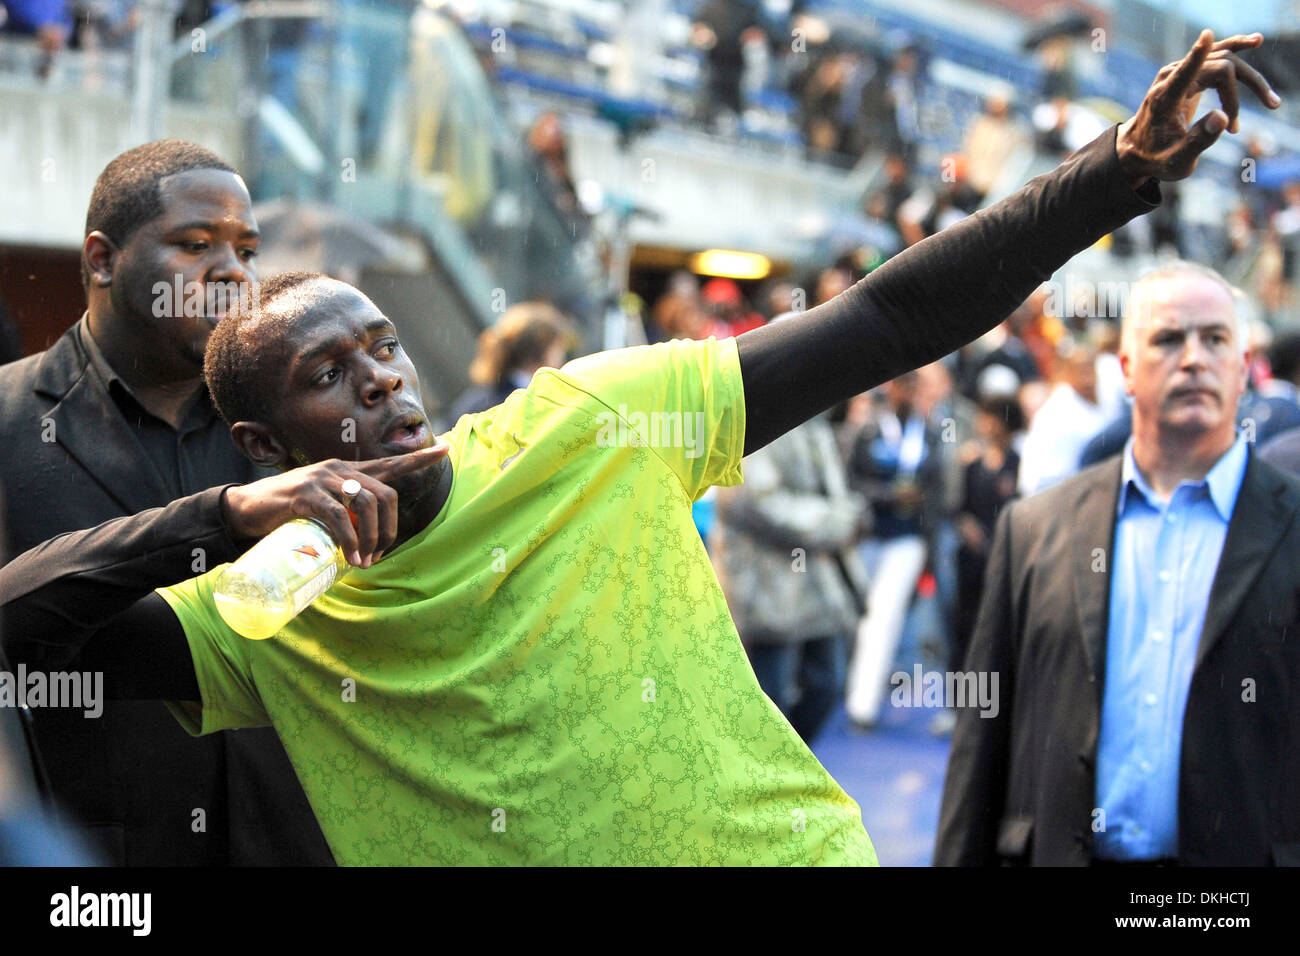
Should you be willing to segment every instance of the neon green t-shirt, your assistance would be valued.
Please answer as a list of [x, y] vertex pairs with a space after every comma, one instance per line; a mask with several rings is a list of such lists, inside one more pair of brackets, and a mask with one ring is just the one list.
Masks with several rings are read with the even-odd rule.
[[449, 499], [433, 523], [372, 568], [352, 571], [275, 636], [267, 641], [247, 641], [223, 625], [211, 597], [218, 569], [159, 592], [175, 611], [188, 638], [202, 700], [168, 705], [190, 734], [271, 724], [281, 738], [339, 864], [873, 864], [877, 861], [857, 806], [827, 773], [756, 683], [691, 514], [691, 505], [711, 484], [739, 484], [745, 424], [743, 391], [735, 341], [671, 342], [597, 354], [537, 373], [531, 384], [488, 412], [462, 418], [447, 435], [454, 478]]

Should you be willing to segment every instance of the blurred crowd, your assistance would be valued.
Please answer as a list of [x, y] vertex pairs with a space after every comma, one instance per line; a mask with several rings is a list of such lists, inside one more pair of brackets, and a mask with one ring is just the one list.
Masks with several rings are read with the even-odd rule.
[[[1300, 260], [1300, 182], [1292, 180], [1270, 188], [1250, 176], [1225, 176], [1207, 167], [1185, 182], [1165, 184], [1161, 209], [1124, 226], [1111, 237], [1108, 251], [1121, 262], [1141, 262], [1169, 256], [1218, 265], [1229, 278], [1247, 288], [1262, 317], [1271, 323], [1286, 320], [1297, 306], [1297, 264]], [[1026, 149], [1035, 140], [1035, 128], [1013, 115], [1010, 90], [989, 97], [965, 134], [961, 151], [944, 158], [939, 177], [919, 175], [903, 151], [890, 152], [885, 158], [880, 185], [866, 196], [863, 214], [887, 229], [886, 251], [910, 246], [962, 219], [1024, 179]], [[1258, 140], [1249, 140], [1243, 168], [1256, 169], [1272, 149]], [[1075, 314], [1097, 315], [1096, 302], [1070, 304]], [[1080, 144], [1072, 140], [1052, 150], [1057, 159]], [[1088, 125], [1088, 140], [1101, 133], [1101, 127]]]
[[[36, 43], [51, 57], [65, 49], [89, 51], [100, 50], [129, 50], [140, 21], [140, 8], [136, 0], [5, 0], [0, 5], [0, 34], [12, 37], [27, 37]], [[175, 24], [177, 36], [211, 19], [225, 4], [210, 0], [182, 0], [176, 5]]]
[[[695, 120], [720, 131], [736, 131], [746, 108], [770, 93], [792, 105], [798, 135], [810, 159], [850, 167], [866, 156], [879, 157], [879, 168], [858, 212], [879, 228], [876, 242], [885, 256], [924, 239], [1010, 191], [1026, 179], [1036, 158], [1055, 160], [1090, 141], [1116, 118], [1106, 111], [1123, 107], [1080, 98], [1073, 63], [1078, 23], [1043, 32], [1033, 42], [1039, 87], [1021, 90], [995, 78], [968, 119], [948, 105], [930, 121], [957, 125], [940, 138], [958, 144], [935, 164], [933, 128], [926, 136], [922, 106], [938, 94], [925, 42], [907, 35], [854, 31], [807, 14], [801, 1], [782, 6], [751, 0], [705, 0], [695, 8], [689, 42], [701, 59]], [[1300, 182], [1261, 184], [1253, 174], [1278, 151], [1265, 135], [1245, 140], [1247, 176], [1236, 170], [1206, 170], [1179, 187], [1166, 187], [1166, 200], [1154, 216], [1137, 219], [1114, 236], [1115, 255], [1141, 259], [1168, 249], [1189, 260], [1221, 264], [1227, 277], [1247, 287], [1270, 320], [1296, 307], [1297, 262], [1300, 258]], [[0, 34], [29, 38], [51, 58], [61, 49], [127, 49], [141, 12], [134, 0], [1, 0]], [[546, 112], [527, 135], [538, 184], [548, 193], [570, 235], [581, 240], [590, 225], [568, 163], [559, 113]], [[378, 146], [385, 107], [397, 83], [377, 39], [351, 38], [365, 64], [358, 151], [365, 162]], [[276, 21], [271, 28], [267, 58], [268, 88], [291, 112], [300, 112], [295, 78], [308, 28], [303, 21]], [[175, 9], [175, 34], [183, 36], [230, 5], [219, 0], [186, 0]], [[495, 58], [485, 50], [482, 58], [491, 76]], [[392, 0], [391, 10], [409, 9], [403, 0]]]
[[138, 11], [132, 0], [6, 0], [0, 7], [0, 34], [31, 37], [51, 56], [63, 49], [120, 49], [129, 46], [132, 33], [138, 22]]
[[[762, 3], [712, 1], [700, 7], [693, 39], [706, 53], [708, 83], [701, 87], [701, 119], [715, 126], [734, 130], [747, 90], [772, 89], [789, 95], [796, 105], [797, 125], [809, 159], [850, 167], [869, 154], [883, 157], [882, 168], [862, 206], [864, 216], [886, 228], [885, 254], [920, 241], [1021, 185], [1037, 158], [1054, 162], [1092, 140], [1128, 111], [1118, 104], [1082, 98], [1074, 64], [1078, 33], [1089, 33], [1090, 24], [1068, 18], [1037, 33], [1031, 43], [1040, 79], [1037, 89], [1018, 90], [1004, 82], [994, 82], [969, 120], [952, 132], [958, 147], [935, 163], [920, 150], [926, 138], [921, 106], [936, 95], [925, 44], [901, 34], [873, 40], [841, 31], [822, 36], [796, 3], [786, 15], [775, 19]], [[1229, 278], [1246, 285], [1268, 317], [1274, 318], [1296, 306], [1296, 266], [1300, 235], [1300, 183], [1262, 185], [1253, 173], [1277, 154], [1277, 146], [1262, 136], [1247, 139], [1242, 169], [1206, 169], [1186, 183], [1166, 187], [1166, 201], [1155, 215], [1138, 219], [1115, 235], [1113, 253], [1122, 258], [1148, 258], [1169, 250], [1188, 260], [1221, 264]], [[791, 31], [810, 38], [806, 45], [790, 44]]]

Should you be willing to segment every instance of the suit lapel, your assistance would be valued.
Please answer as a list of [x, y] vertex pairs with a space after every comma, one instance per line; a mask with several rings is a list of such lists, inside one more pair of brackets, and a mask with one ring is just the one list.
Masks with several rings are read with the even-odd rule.
[[169, 499], [164, 483], [92, 367], [79, 341], [80, 326], [85, 322], [84, 317], [51, 347], [42, 361], [35, 385], [36, 391], [56, 400], [56, 404], [47, 415], [54, 425], [54, 438], [95, 482], [101, 485], [126, 514], [135, 514]]
[[1072, 520], [1075, 529], [1073, 565], [1076, 595], [1076, 608], [1083, 647], [1089, 667], [1096, 678], [1096, 687], [1100, 696], [1104, 677], [1105, 641], [1109, 607], [1110, 584], [1114, 558], [1112, 551], [1122, 461], [1118, 458], [1095, 471], [1092, 480], [1081, 488]]
[[1294, 510], [1282, 493], [1286, 487], [1260, 463], [1252, 452], [1249, 456], [1246, 470], [1228, 529], [1212, 587], [1195, 663], [1197, 668], [1220, 639], [1237, 613], [1247, 593], [1262, 571], [1290, 524]]

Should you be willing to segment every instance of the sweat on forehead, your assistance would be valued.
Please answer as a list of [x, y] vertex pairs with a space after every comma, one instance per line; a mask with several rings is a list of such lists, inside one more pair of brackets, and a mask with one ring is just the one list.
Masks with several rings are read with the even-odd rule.
[[266, 318], [272, 321], [297, 319], [334, 296], [352, 289], [348, 285], [326, 276], [309, 276], [289, 285], [276, 287], [269, 293], [264, 289], [260, 297], [260, 310]]
[[240, 303], [218, 323], [211, 334], [205, 351], [204, 376], [212, 398], [223, 418], [230, 424], [240, 421], [267, 421], [272, 407], [280, 393], [281, 379], [291, 357], [292, 331], [318, 305], [332, 294], [349, 290], [348, 286], [321, 274], [300, 272], [277, 275], [263, 281], [249, 301]]
[[324, 275], [309, 273], [287, 273], [270, 279], [260, 287], [243, 310], [233, 315], [236, 320], [235, 334], [250, 345], [275, 352], [286, 361], [292, 358], [292, 345], [285, 340], [305, 322], [309, 322], [331, 304], [331, 300], [340, 295], [351, 298], [361, 295], [350, 286]]

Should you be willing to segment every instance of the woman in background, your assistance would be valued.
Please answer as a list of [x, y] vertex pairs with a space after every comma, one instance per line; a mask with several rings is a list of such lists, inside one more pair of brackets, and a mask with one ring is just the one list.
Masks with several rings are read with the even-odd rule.
[[478, 413], [502, 403], [514, 389], [526, 387], [537, 370], [542, 367], [559, 367], [565, 362], [569, 352], [579, 346], [578, 338], [569, 320], [551, 305], [540, 302], [526, 302], [509, 307], [496, 324], [480, 333], [477, 353], [469, 368], [470, 379], [475, 384], [460, 396], [451, 408], [450, 423], [454, 424], [462, 415]]

